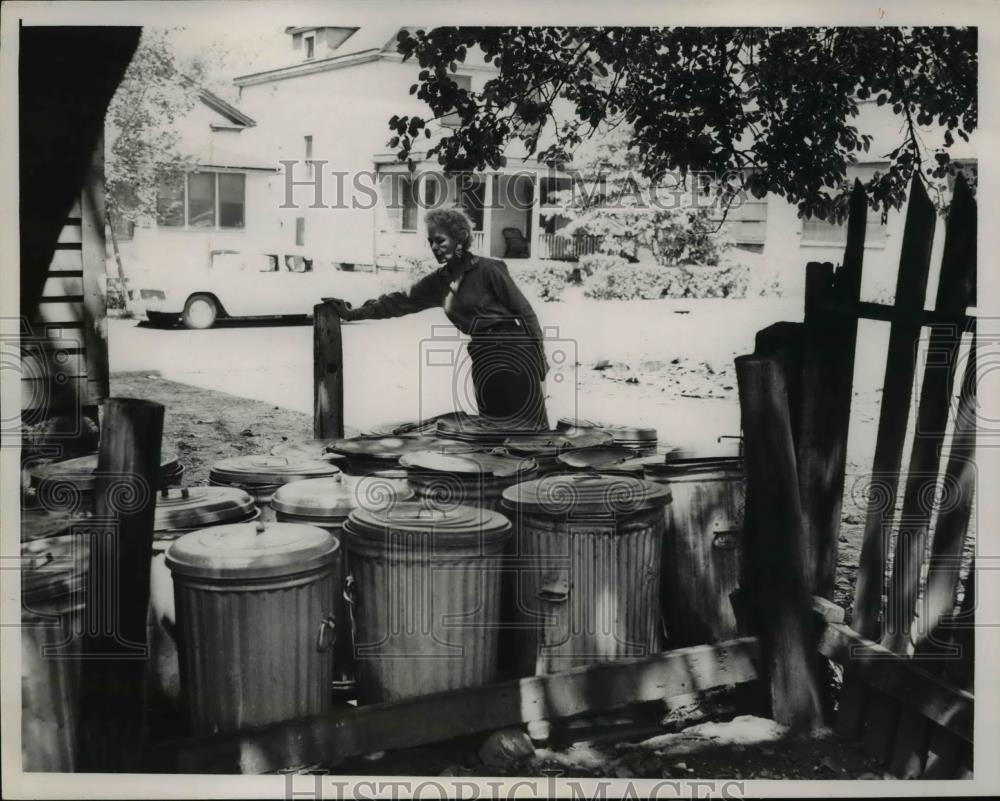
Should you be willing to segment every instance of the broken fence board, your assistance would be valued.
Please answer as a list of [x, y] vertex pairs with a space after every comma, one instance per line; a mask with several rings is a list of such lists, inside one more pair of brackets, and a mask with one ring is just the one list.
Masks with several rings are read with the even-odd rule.
[[[861, 635], [875, 639], [881, 639], [881, 611], [886, 558], [894, 520], [900, 470], [907, 429], [916, 364], [917, 342], [922, 331], [919, 324], [897, 321], [891, 324], [871, 481], [873, 485], [866, 519], [856, 584], [852, 623]], [[921, 311], [924, 307], [936, 216], [936, 211], [920, 181], [915, 176], [911, 187], [900, 258], [895, 300], [895, 306], [901, 310]]]
[[971, 693], [960, 689], [921, 669], [911, 660], [894, 654], [877, 643], [863, 638], [849, 627], [839, 624], [829, 624], [819, 643], [820, 653], [845, 665], [845, 691], [849, 677], [859, 678], [877, 691], [887, 694], [967, 742], [973, 742], [974, 697]]
[[463, 735], [541, 720], [558, 718], [754, 681], [757, 677], [758, 644], [756, 638], [743, 638], [719, 644], [695, 646], [668, 652], [649, 658], [591, 665], [559, 673], [428, 695], [389, 703], [343, 709], [324, 716], [289, 721], [233, 733], [151, 745], [145, 769], [156, 772], [217, 773], [264, 773], [299, 764], [332, 763], [354, 756], [448, 740]]

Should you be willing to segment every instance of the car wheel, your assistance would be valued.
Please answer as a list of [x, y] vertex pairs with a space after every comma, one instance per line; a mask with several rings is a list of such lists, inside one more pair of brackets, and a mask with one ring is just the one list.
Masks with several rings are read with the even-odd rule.
[[151, 326], [158, 328], [172, 328], [177, 322], [180, 315], [154, 312], [147, 312], [147, 318]]
[[206, 329], [211, 328], [218, 316], [218, 308], [214, 299], [207, 295], [194, 295], [187, 301], [183, 314], [183, 323], [189, 329]]

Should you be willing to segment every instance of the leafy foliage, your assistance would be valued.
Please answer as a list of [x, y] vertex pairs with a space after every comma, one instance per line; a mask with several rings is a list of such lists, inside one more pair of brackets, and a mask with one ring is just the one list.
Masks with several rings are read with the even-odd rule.
[[[454, 27], [400, 33], [398, 50], [422, 68], [411, 92], [429, 105], [435, 119], [453, 113], [462, 123], [428, 148], [448, 170], [468, 170], [502, 166], [506, 144], [518, 139], [546, 164], [569, 161], [579, 144], [602, 125], [629, 124], [631, 144], [647, 177], [707, 172], [719, 177], [713, 190], [727, 200], [743, 190], [758, 198], [773, 192], [797, 206], [800, 216], [843, 220], [847, 211], [847, 166], [869, 151], [873, 140], [853, 124], [863, 101], [889, 107], [901, 120], [900, 142], [884, 156], [890, 165], [866, 183], [874, 208], [899, 208], [913, 173], [928, 181], [945, 178], [954, 169], [949, 152], [957, 137], [966, 139], [977, 126], [977, 28], [804, 28]], [[499, 73], [478, 92], [464, 90], [451, 78], [476, 46]], [[391, 145], [403, 160], [409, 159], [420, 134], [431, 135], [423, 116], [393, 116]], [[920, 138], [919, 128], [929, 124], [945, 129], [943, 148], [931, 154]]]
[[139, 46], [107, 111], [105, 180], [109, 211], [120, 219], [134, 222], [155, 213], [157, 187], [161, 182], [175, 180], [181, 176], [189, 165], [179, 150], [180, 133], [176, 122], [190, 112], [197, 101], [199, 80], [202, 70], [197, 62], [183, 63], [173, 54], [166, 30], [145, 27]]
[[685, 267], [669, 267], [645, 264], [632, 265], [620, 260], [618, 264], [606, 263], [598, 267], [583, 283], [585, 296], [596, 299], [630, 300], [637, 299], [682, 298], [744, 298], [748, 293], [749, 270], [744, 264], [727, 264], [716, 267], [691, 266]]

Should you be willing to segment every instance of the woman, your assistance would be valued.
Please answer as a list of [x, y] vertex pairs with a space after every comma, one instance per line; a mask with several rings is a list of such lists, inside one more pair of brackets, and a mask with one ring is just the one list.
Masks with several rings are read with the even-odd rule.
[[479, 414], [493, 424], [513, 432], [546, 429], [548, 424], [544, 403], [544, 382], [548, 367], [544, 352], [542, 331], [532, 307], [513, 281], [503, 261], [475, 255], [470, 250], [472, 226], [468, 216], [460, 209], [430, 210], [425, 217], [429, 246], [441, 267], [418, 281], [408, 291], [390, 293], [368, 301], [356, 310], [340, 299], [324, 299], [335, 306], [341, 318], [348, 321], [397, 317], [440, 305], [457, 329], [471, 337], [468, 350], [472, 365], [472, 377]]

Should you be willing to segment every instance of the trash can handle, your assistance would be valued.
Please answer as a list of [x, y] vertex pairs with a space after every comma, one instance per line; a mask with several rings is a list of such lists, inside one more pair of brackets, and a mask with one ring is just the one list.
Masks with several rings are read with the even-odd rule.
[[328, 614], [321, 622], [319, 626], [316, 643], [317, 651], [325, 651], [330, 649], [336, 643], [336, 625], [334, 617]]
[[569, 594], [569, 584], [568, 579], [559, 577], [553, 577], [545, 581], [537, 594], [537, 598], [541, 601], [552, 603], [564, 603], [568, 600]]
[[714, 548], [724, 550], [732, 550], [737, 548], [739, 543], [739, 537], [742, 532], [740, 529], [721, 529], [715, 531], [713, 535], [712, 546]]

